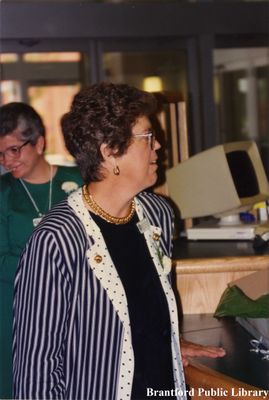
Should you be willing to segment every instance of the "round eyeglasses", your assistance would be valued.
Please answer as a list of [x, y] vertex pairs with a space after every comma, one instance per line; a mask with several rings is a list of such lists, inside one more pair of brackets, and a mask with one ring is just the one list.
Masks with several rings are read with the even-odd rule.
[[21, 153], [21, 149], [25, 146], [31, 142], [29, 140], [25, 142], [20, 146], [12, 146], [6, 149], [5, 151], [1, 152], [0, 153], [0, 162], [3, 162], [6, 156], [12, 159], [17, 159], [19, 158]]
[[131, 135], [135, 138], [147, 138], [147, 140], [150, 146], [151, 150], [154, 150], [156, 137], [155, 138], [155, 133], [152, 131], [148, 131], [147, 133], [135, 134]]

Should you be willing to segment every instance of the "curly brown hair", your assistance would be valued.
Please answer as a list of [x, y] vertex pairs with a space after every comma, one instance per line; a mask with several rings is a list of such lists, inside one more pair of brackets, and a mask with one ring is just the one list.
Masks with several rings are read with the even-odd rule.
[[81, 171], [82, 177], [86, 183], [102, 180], [101, 163], [104, 161], [100, 150], [101, 144], [106, 143], [113, 152], [115, 156], [120, 156], [124, 154], [131, 142], [132, 128], [138, 118], [142, 116], [149, 116], [155, 112], [156, 108], [156, 101], [153, 95], [126, 84], [115, 84], [104, 82], [83, 89], [75, 96], [71, 106], [71, 110], [62, 117], [61, 121], [61, 125], [67, 149], [75, 159]]

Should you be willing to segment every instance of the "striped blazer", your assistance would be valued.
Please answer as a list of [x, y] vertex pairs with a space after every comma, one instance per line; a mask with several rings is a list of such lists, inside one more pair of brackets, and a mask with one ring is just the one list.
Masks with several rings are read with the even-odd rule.
[[[14, 399], [71, 399], [98, 400], [127, 400], [131, 398], [132, 383], [134, 370], [134, 361], [127, 301], [123, 286], [111, 259], [100, 231], [83, 204], [81, 188], [50, 211], [33, 233], [21, 257], [15, 282], [13, 353]], [[140, 193], [135, 199], [135, 205], [145, 239], [159, 276], [168, 304], [171, 322], [171, 341], [175, 386], [179, 394], [178, 399], [185, 400], [185, 385], [180, 351], [176, 302], [170, 285], [169, 274], [173, 214], [170, 207], [163, 198], [149, 193]]]

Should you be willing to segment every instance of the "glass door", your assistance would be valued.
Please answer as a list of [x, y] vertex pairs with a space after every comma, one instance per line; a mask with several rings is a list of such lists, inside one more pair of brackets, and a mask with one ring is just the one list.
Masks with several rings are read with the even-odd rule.
[[155, 51], [109, 52], [104, 53], [103, 58], [103, 68], [105, 80], [106, 79], [116, 83], [127, 83], [141, 89], [152, 92], [167, 91], [180, 94], [183, 99], [187, 100], [188, 92], [187, 69], [187, 59], [185, 50], [173, 51], [167, 52]]
[[72, 159], [65, 146], [63, 137], [61, 132], [60, 123], [61, 116], [69, 110], [71, 102], [75, 94], [79, 91], [80, 87], [78, 83], [73, 84], [51, 85], [44, 86], [41, 82], [40, 85], [30, 86], [28, 88], [28, 94], [29, 102], [37, 111], [41, 116], [44, 122], [46, 129], [46, 157], [51, 164], [72, 164]]
[[254, 48], [220, 49], [214, 51], [215, 95], [215, 99], [218, 121], [218, 131], [219, 141], [223, 142], [245, 140], [255, 140], [259, 147], [264, 163], [265, 168], [269, 177], [269, 68], [269, 55], [268, 48]]
[[85, 60], [89, 58], [81, 52], [31, 52], [33, 53], [11, 54], [1, 54], [1, 76], [0, 94], [1, 104], [5, 104], [12, 101], [23, 101], [32, 105], [43, 118], [46, 129], [46, 156], [50, 162], [60, 164], [68, 164], [73, 162], [65, 147], [60, 127], [60, 118], [69, 108], [74, 95], [78, 92], [80, 88], [88, 79], [86, 77], [89, 71], [89, 63], [87, 62], [87, 72], [86, 74]]

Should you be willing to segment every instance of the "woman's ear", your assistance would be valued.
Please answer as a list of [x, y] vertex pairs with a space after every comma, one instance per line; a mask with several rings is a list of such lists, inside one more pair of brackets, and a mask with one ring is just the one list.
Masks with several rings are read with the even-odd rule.
[[36, 149], [38, 154], [41, 155], [43, 154], [45, 147], [45, 138], [43, 136], [39, 136], [36, 143]]
[[104, 160], [104, 161], [108, 161], [111, 156], [113, 155], [112, 151], [106, 143], [102, 143], [100, 147], [100, 149], [102, 156]]
[[110, 148], [109, 148], [107, 144], [103, 143], [100, 147], [100, 150], [104, 160], [104, 162], [103, 166], [107, 166], [106, 167], [109, 171], [113, 172], [114, 175], [119, 175], [120, 172], [115, 155], [115, 151], [113, 152], [114, 151]]

